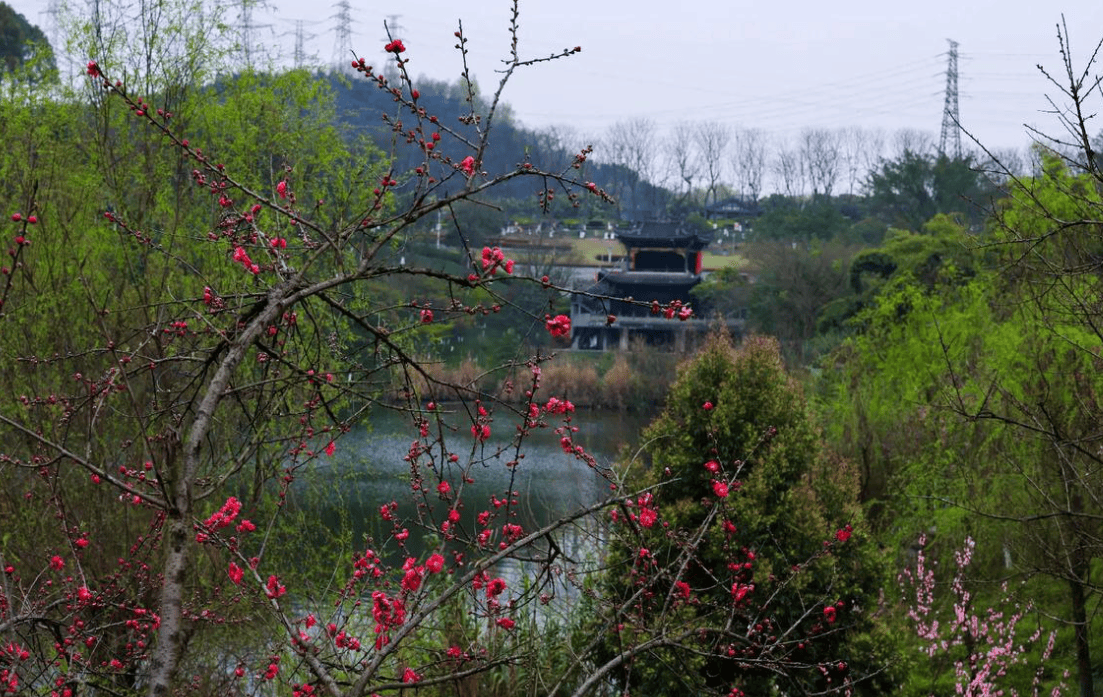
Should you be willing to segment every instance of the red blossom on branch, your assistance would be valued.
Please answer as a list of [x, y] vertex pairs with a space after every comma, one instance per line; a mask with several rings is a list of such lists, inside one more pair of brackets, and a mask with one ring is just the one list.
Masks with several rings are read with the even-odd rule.
[[570, 317], [561, 314], [554, 317], [546, 316], [545, 326], [550, 335], [555, 338], [569, 337], [571, 330], [571, 321]]

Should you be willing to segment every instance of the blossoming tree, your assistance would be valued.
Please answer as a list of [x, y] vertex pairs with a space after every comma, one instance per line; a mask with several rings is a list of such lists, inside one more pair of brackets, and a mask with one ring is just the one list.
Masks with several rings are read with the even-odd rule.
[[[555, 635], [547, 608], [558, 595], [593, 592], [594, 560], [573, 557], [563, 536], [600, 534], [594, 515], [638, 502], [641, 523], [661, 524], [644, 491], [626, 495], [615, 472], [598, 464], [574, 435], [574, 407], [564, 395], [545, 394], [540, 383], [542, 354], [506, 367], [504, 391], [524, 394], [517, 407], [498, 402], [495, 394], [438, 380], [417, 351], [419, 334], [441, 321], [498, 312], [502, 284], [515, 277], [515, 263], [498, 247], [470, 251], [462, 271], [403, 264], [401, 247], [420, 222], [512, 179], [531, 179], [539, 206], [559, 196], [609, 198], [600, 185], [575, 178], [587, 149], [553, 172], [523, 162], [503, 173], [482, 170], [501, 92], [514, 71], [574, 54], [578, 47], [537, 59], [522, 59], [517, 42], [517, 2], [509, 25], [514, 39], [500, 85], [486, 112], [471, 111], [461, 132], [424, 109], [406, 66], [412, 47], [390, 40], [399, 78], [390, 80], [357, 57], [350, 68], [395, 100], [387, 120], [397, 148], [413, 148], [421, 164], [396, 172], [387, 153], [353, 150], [308, 113], [321, 98], [305, 75], [241, 76], [215, 92], [191, 93], [174, 81], [148, 82], [106, 53], [87, 62], [85, 101], [64, 111], [35, 92], [3, 101], [5, 142], [26, 142], [25, 153], [4, 153], [10, 263], [3, 268], [0, 331], [8, 360], [0, 406], [0, 472], [8, 483], [0, 503], [6, 527], [0, 545], [0, 691], [33, 694], [386, 694], [413, 687], [431, 694], [490, 694], [496, 683], [535, 694], [600, 693], [615, 687], [603, 647], [563, 631]], [[406, 500], [376, 500], [376, 535], [335, 548], [348, 554], [314, 556], [313, 541], [326, 534], [324, 523], [301, 516], [295, 498], [305, 488], [327, 485], [325, 466], [340, 454], [343, 435], [386, 402], [410, 422]], [[515, 482], [531, 432], [555, 428], [563, 450], [606, 479], [613, 497], [536, 527], [524, 521]], [[717, 559], [688, 549], [661, 561], [640, 557], [654, 577], [674, 581], [672, 604], [692, 601], [677, 583], [688, 563], [707, 568]], [[474, 479], [493, 466], [507, 469], [509, 484], [487, 501], [468, 493]], [[413, 277], [433, 286], [446, 305], [393, 296], [393, 286]], [[758, 630], [780, 647], [796, 640], [806, 616], [788, 626]], [[647, 656], [653, 637], [623, 634], [622, 657]], [[529, 316], [553, 337], [569, 337], [569, 317]], [[765, 603], [748, 587], [724, 600], [734, 613]], [[783, 656], [772, 651], [754, 662], [778, 671], [789, 670]], [[521, 580], [509, 580], [499, 571], [508, 559], [526, 570]], [[723, 563], [749, 560], [753, 550], [735, 544]], [[459, 59], [466, 65], [468, 36], [456, 32]], [[565, 289], [530, 277], [550, 298]], [[149, 43], [146, 56], [174, 57]], [[733, 483], [716, 479], [715, 497]], [[503, 446], [492, 434], [511, 433]]]

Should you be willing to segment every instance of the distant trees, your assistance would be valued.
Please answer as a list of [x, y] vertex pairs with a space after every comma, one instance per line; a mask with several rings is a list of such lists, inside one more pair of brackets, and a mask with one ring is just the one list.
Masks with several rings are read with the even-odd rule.
[[695, 133], [695, 139], [701, 159], [706, 179], [706, 184], [704, 201], [706, 205], [711, 202], [715, 202], [717, 189], [724, 173], [725, 158], [731, 137], [731, 131], [725, 124], [718, 122], [704, 122], [697, 125]]
[[802, 130], [799, 140], [799, 155], [805, 165], [813, 197], [821, 194], [830, 197], [839, 175], [842, 164], [841, 159], [841, 146], [842, 132], [819, 128], [809, 128]]
[[40, 28], [27, 21], [25, 17], [5, 2], [0, 2], [0, 77], [5, 73], [12, 74], [36, 57], [41, 61], [35, 68], [35, 74], [39, 78], [55, 71], [56, 66], [48, 40]]
[[871, 172], [866, 183], [871, 203], [886, 223], [916, 231], [928, 220], [938, 213], [956, 213], [971, 221], [980, 221], [985, 216], [992, 199], [997, 192], [993, 182], [983, 174], [972, 156], [954, 159], [928, 151], [918, 151], [907, 148], [895, 159], [882, 161], [877, 169]]
[[763, 190], [770, 148], [769, 138], [764, 130], [756, 128], [740, 128], [735, 130], [732, 142], [731, 162], [734, 186], [736, 191], [751, 201], [757, 201]]

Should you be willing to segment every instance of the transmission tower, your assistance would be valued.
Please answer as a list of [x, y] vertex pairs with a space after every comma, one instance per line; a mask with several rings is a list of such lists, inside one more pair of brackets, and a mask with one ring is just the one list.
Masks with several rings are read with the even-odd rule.
[[352, 56], [351, 6], [349, 0], [340, 0], [333, 6], [337, 8], [336, 14], [329, 17], [337, 22], [334, 27], [335, 37], [332, 60], [333, 65], [339, 70], [348, 70]]
[[252, 32], [256, 29], [271, 28], [271, 24], [254, 24], [252, 17], [252, 10], [258, 3], [254, 0], [240, 0], [240, 7], [238, 15], [238, 23], [236, 27], [240, 33], [242, 42], [242, 52], [245, 67], [252, 66], [254, 49]]
[[293, 63], [295, 68], [303, 68], [306, 64], [308, 60], [316, 62], [318, 57], [315, 54], [307, 55], [305, 49], [306, 42], [316, 38], [318, 34], [312, 33], [307, 33], [305, 28], [307, 21], [298, 19], [294, 21], [295, 28], [293, 32], [284, 32], [285, 37], [289, 33], [293, 33], [294, 39], [294, 46]]
[[949, 47], [946, 74], [946, 81], [944, 107], [939, 145], [939, 154], [954, 159], [961, 159], [962, 151], [960, 132], [960, 124], [958, 82], [958, 42], [948, 39]]

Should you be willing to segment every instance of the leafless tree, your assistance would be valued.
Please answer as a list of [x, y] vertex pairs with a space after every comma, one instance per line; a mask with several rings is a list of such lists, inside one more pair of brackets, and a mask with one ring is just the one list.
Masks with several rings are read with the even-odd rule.
[[604, 142], [607, 152], [606, 156], [611, 163], [620, 167], [621, 171], [615, 175], [623, 197], [627, 193], [631, 198], [631, 206], [640, 209], [639, 192], [641, 181], [654, 182], [656, 175], [658, 133], [654, 121], [646, 118], [636, 118], [617, 122], [607, 129]]
[[769, 136], [760, 128], [740, 128], [735, 131], [731, 161], [735, 185], [742, 195], [755, 202], [761, 193], [766, 169], [769, 146]]
[[804, 168], [804, 161], [798, 150], [785, 147], [777, 150], [772, 169], [781, 190], [789, 197], [794, 197], [802, 195], [806, 188], [807, 174]]
[[864, 163], [868, 158], [865, 152], [870, 141], [870, 131], [860, 127], [848, 127], [839, 131], [839, 146], [843, 176], [845, 180], [847, 194], [853, 195], [864, 178], [865, 174], [871, 168], [863, 167]]
[[803, 161], [814, 196], [820, 194], [830, 196], [838, 179], [841, 164], [840, 159], [841, 155], [840, 136], [839, 132], [820, 128], [807, 128], [802, 131], [800, 136], [799, 155]]
[[702, 122], [696, 127], [695, 138], [700, 154], [707, 182], [705, 201], [706, 205], [715, 200], [717, 188], [723, 176], [724, 159], [731, 137], [731, 132], [727, 125], [717, 122]]
[[893, 159], [899, 158], [907, 152], [919, 155], [926, 155], [934, 152], [935, 142], [931, 133], [917, 129], [905, 128], [893, 132], [892, 139]]
[[684, 184], [685, 188], [680, 197], [682, 201], [689, 196], [693, 187], [693, 182], [700, 172], [701, 168], [701, 161], [696, 147], [695, 132], [693, 124], [683, 121], [673, 126], [664, 143], [664, 150], [667, 171], [678, 183], [679, 188]]
[[866, 129], [865, 147], [859, 150], [862, 182], [873, 171], [879, 167], [886, 147], [886, 135], [883, 129]]

